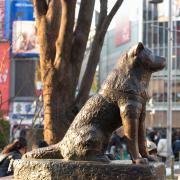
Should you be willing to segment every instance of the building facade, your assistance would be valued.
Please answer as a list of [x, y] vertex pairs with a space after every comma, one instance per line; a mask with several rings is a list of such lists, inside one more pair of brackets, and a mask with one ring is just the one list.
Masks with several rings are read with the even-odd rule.
[[24, 123], [31, 124], [35, 113], [36, 108], [35, 103], [40, 92], [42, 88], [41, 84], [39, 84], [39, 80], [36, 75], [39, 62], [39, 48], [36, 33], [35, 20], [33, 6], [32, 1], [28, 0], [0, 0], [0, 56], [0, 100], [1, 110], [5, 112], [12, 124], [18, 122]]
[[[169, 28], [168, 30], [169, 10], [169, 0], [157, 1], [153, 1], [143, 0], [143, 40], [144, 44], [150, 48], [155, 54], [160, 55], [166, 57], [168, 62], [168, 34]], [[172, 18], [173, 30], [172, 35], [173, 33], [172, 46], [172, 75], [171, 73], [172, 81], [170, 84], [172, 88], [172, 127], [180, 127], [180, 118], [179, 120], [180, 114], [180, 0], [172, 0]], [[149, 104], [147, 106], [148, 113], [147, 114], [147, 120], [148, 126], [162, 127], [166, 127], [167, 120], [168, 102], [168, 70], [167, 68], [162, 71], [155, 74], [152, 78], [149, 89], [149, 93], [151, 97]]]
[[21, 120], [24, 122], [29, 119], [33, 119], [34, 115], [34, 109], [33, 104], [36, 99], [36, 90], [35, 75], [36, 65], [38, 64], [39, 56], [39, 51], [37, 38], [36, 33], [35, 20], [33, 6], [32, 2], [27, 0], [24, 1], [20, 0], [14, 0], [10, 2], [11, 11], [10, 16], [10, 37], [11, 47], [10, 51], [11, 57], [11, 89], [10, 93], [12, 97], [10, 103], [10, 119], [13, 123], [13, 121]]
[[[104, 46], [102, 51], [99, 72], [99, 84], [103, 84], [102, 83], [114, 66], [119, 56], [139, 41], [142, 41], [146, 47], [150, 48], [155, 54], [168, 58], [168, 0], [160, 1], [159, 0], [160, 4], [152, 3], [154, 1], [146, 0], [138, 0], [134, 2], [137, 4], [137, 7], [134, 5], [132, 10], [127, 11], [126, 4], [120, 8], [121, 13], [126, 10], [126, 24], [122, 24], [122, 15], [118, 14], [115, 19], [121, 26], [114, 26], [114, 28], [108, 31], [105, 39]], [[146, 125], [148, 127], [164, 128], [167, 124], [167, 114], [168, 106], [167, 99], [168, 77], [168, 71], [166, 67], [165, 69], [157, 73], [153, 74], [149, 87], [150, 100], [147, 104]], [[179, 15], [180, 7], [180, 1], [176, 0], [172, 0], [173, 4], [172, 3], [173, 35], [173, 42], [172, 69], [172, 127], [176, 128], [180, 128], [180, 119], [179, 121], [180, 113], [180, 13]], [[127, 18], [130, 20], [129, 26], [128, 27]], [[127, 5], [127, 6], [131, 3], [127, 1]], [[125, 38], [123, 42], [123, 36], [128, 38]], [[119, 43], [117, 45], [118, 39], [120, 39]], [[115, 33], [119, 31], [119, 33]], [[124, 34], [125, 32], [126, 36]]]
[[[0, 12], [1, 16], [0, 21], [0, 53], [2, 58], [0, 58], [0, 103], [5, 110], [9, 110], [10, 120], [15, 121], [21, 119], [32, 119], [34, 116], [33, 104], [42, 88], [41, 83], [36, 78], [37, 67], [39, 59], [38, 52], [38, 42], [36, 38], [36, 31], [34, 19], [34, 15], [32, 2], [29, 0], [0, 0]], [[125, 0], [115, 16], [106, 35], [99, 65], [97, 69], [96, 84], [95, 90], [100, 87], [100, 86], [114, 66], [122, 53], [138, 42], [141, 41], [156, 54], [161, 56], [168, 57], [168, 0], [160, 0], [159, 3], [151, 3], [156, 0]], [[147, 112], [146, 123], [147, 127], [166, 127], [167, 119], [167, 111], [168, 107], [167, 102], [167, 87], [168, 73], [166, 68], [164, 70], [153, 75], [149, 88], [149, 94], [151, 98], [147, 106]], [[180, 127], [180, 48], [180, 0], [172, 0], [173, 37], [172, 74], [172, 105], [173, 127]]]

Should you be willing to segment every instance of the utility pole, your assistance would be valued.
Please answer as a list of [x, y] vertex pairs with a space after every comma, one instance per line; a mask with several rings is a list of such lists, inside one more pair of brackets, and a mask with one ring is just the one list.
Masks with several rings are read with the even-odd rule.
[[172, 54], [173, 38], [173, 34], [172, 27], [173, 29], [172, 22], [172, 0], [169, 0], [169, 10], [168, 31], [168, 64], [167, 62], [168, 68], [167, 66], [168, 70], [167, 94], [167, 106], [168, 104], [167, 113], [167, 143], [168, 149], [167, 147], [168, 155], [168, 159], [170, 159], [172, 152]]

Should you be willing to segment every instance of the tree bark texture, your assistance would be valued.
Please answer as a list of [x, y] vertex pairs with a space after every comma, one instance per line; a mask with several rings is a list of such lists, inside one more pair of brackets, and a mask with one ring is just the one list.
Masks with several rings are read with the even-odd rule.
[[112, 8], [111, 12], [107, 15], [107, 0], [100, 0], [101, 4], [99, 21], [96, 33], [90, 54], [86, 71], [84, 75], [79, 93], [76, 98], [76, 91], [81, 67], [85, 52], [90, 30], [95, 3], [95, 0], [87, 1], [89, 0], [81, 0], [80, 8], [77, 20], [75, 18], [76, 0], [49, 0], [48, 2], [45, 0], [33, 0], [33, 2], [36, 18], [36, 23], [40, 47], [40, 58], [41, 76], [43, 84], [44, 110], [44, 138], [49, 144], [53, 144], [61, 140], [77, 112], [77, 107], [81, 107], [87, 99], [89, 93], [96, 68], [99, 60], [105, 34], [113, 16], [119, 8], [123, 0], [118, 0], [114, 6], [115, 10]]

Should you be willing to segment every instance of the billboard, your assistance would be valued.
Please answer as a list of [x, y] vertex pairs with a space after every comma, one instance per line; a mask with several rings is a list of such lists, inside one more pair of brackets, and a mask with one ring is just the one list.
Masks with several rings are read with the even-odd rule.
[[38, 54], [39, 52], [39, 47], [37, 39], [36, 31], [36, 27], [35, 26], [34, 21], [14, 21], [13, 23], [13, 27], [12, 42], [13, 40], [12, 53], [15, 54]]
[[34, 115], [35, 111], [35, 107], [34, 107], [32, 102], [14, 102], [13, 105], [13, 114], [19, 114], [24, 115], [28, 114], [30, 115]]
[[126, 43], [130, 41], [131, 37], [131, 24], [128, 17], [127, 17], [122, 20], [117, 21], [117, 23], [115, 29], [115, 45], [118, 46]]
[[[169, 11], [169, 0], [164, 0], [163, 2], [158, 4], [158, 20], [162, 22], [164, 21], [168, 21]], [[180, 20], [180, 0], [172, 0], [172, 19], [175, 20]]]
[[12, 1], [12, 14], [11, 18], [12, 22], [11, 27], [12, 25], [12, 52], [14, 55], [21, 56], [29, 56], [38, 55], [39, 53], [39, 46], [38, 42], [37, 37], [34, 14], [33, 5], [30, 1]]
[[[114, 33], [115, 37], [114, 42], [115, 46], [119, 46], [131, 44], [132, 46], [132, 43], [137, 43], [139, 37], [138, 36], [138, 28], [140, 21], [140, 17], [142, 16], [141, 11], [142, 13], [142, 6], [141, 8], [142, 1], [140, 0], [128, 0], [124, 2], [123, 2], [120, 9], [117, 12], [113, 20], [112, 21], [114, 25]], [[135, 33], [137, 33], [135, 39], [133, 39]], [[131, 4], [131, 6], [128, 5]]]
[[11, 0], [4, 0], [5, 2], [5, 12], [4, 23], [5, 21], [4, 26], [4, 39], [8, 39], [9, 41], [10, 37], [10, 16], [11, 10], [10, 12], [11, 8], [10, 9], [11, 5]]
[[0, 43], [0, 106], [1, 104], [0, 109], [6, 112], [8, 112], [9, 108], [9, 99], [10, 81], [10, 61], [9, 50], [10, 48], [9, 43], [5, 42], [4, 43]]
[[13, 102], [12, 107], [14, 108], [12, 108], [13, 110], [10, 115], [12, 120], [21, 119], [29, 119], [33, 120], [31, 119], [36, 118], [38, 117], [39, 118], [43, 117], [44, 112], [43, 107], [43, 106], [42, 102], [38, 101], [39, 102]]

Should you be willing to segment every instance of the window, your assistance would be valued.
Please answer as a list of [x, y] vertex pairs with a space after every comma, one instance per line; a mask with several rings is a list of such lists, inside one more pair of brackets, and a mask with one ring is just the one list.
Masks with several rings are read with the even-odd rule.
[[22, 59], [24, 60], [16, 60], [15, 63], [15, 96], [18, 97], [30, 97], [34, 96], [35, 85], [34, 81], [35, 75], [35, 67], [36, 61], [32, 60]]

